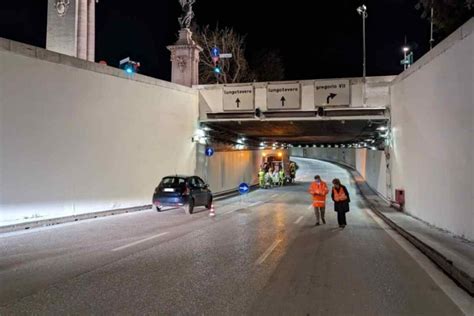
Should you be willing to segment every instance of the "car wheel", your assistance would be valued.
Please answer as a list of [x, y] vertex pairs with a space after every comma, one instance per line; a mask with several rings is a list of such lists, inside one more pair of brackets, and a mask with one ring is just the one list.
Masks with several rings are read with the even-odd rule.
[[206, 205], [206, 207], [207, 209], [211, 209], [212, 207], [212, 202], [213, 200], [211, 195], [208, 199], [208, 201]]
[[190, 199], [188, 204], [184, 207], [186, 213], [190, 215], [191, 214], [193, 214], [194, 204], [194, 199]]

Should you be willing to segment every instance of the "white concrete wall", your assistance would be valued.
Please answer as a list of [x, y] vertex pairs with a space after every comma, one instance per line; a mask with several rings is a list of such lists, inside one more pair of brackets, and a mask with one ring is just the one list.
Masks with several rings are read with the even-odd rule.
[[196, 173], [208, 182], [212, 191], [216, 193], [228, 191], [237, 189], [240, 183], [244, 182], [250, 185], [258, 184], [258, 175], [259, 169], [263, 161], [264, 154], [269, 155], [276, 154], [282, 152], [285, 161], [288, 161], [288, 152], [285, 150], [261, 150], [251, 151], [247, 150], [235, 151], [215, 152], [211, 158], [204, 155], [204, 146], [198, 146], [197, 161], [197, 166]]
[[[198, 96], [195, 90], [138, 75], [135, 81], [121, 77], [120, 71], [12, 42], [1, 40], [0, 48], [0, 226], [18, 222], [150, 204], [153, 190], [163, 176], [177, 173], [192, 174], [195, 170], [196, 154], [195, 145], [191, 141], [196, 125], [198, 114]], [[107, 74], [62, 64], [62, 61], [100, 70]], [[20, 54], [11, 52], [20, 46]]]
[[474, 240], [474, 89], [473, 81], [474, 67], [474, 36], [473, 32], [474, 18], [468, 22], [397, 78], [391, 90], [393, 141], [392, 161], [393, 165], [393, 188], [405, 188], [406, 211], [434, 225], [448, 230], [458, 235]]
[[384, 152], [380, 151], [363, 149], [343, 148], [316, 148], [311, 147], [307, 148], [291, 148], [291, 155], [301, 157], [326, 160], [336, 162], [356, 169], [372, 188], [376, 191], [383, 197], [387, 199], [386, 161]]
[[240, 183], [244, 182], [250, 185], [256, 184], [258, 181], [258, 169], [261, 162], [261, 153], [258, 151], [239, 151], [217, 152], [216, 151], [212, 157], [206, 157], [204, 153], [203, 149], [198, 152], [197, 171], [195, 172], [209, 183], [211, 190], [216, 193], [228, 191], [237, 189]]

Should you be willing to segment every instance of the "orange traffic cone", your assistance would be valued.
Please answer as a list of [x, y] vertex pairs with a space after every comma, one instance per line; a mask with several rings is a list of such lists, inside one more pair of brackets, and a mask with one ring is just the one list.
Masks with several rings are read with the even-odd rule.
[[214, 217], [216, 215], [215, 212], [214, 206], [212, 203], [209, 215], [210, 217]]

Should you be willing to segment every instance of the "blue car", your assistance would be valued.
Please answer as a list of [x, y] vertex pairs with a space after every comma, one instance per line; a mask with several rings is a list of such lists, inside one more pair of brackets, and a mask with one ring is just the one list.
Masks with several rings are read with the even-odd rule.
[[168, 176], [163, 178], [153, 194], [152, 204], [152, 208], [156, 211], [160, 212], [165, 207], [182, 207], [187, 214], [192, 214], [196, 206], [204, 206], [209, 210], [212, 206], [213, 197], [208, 185], [200, 177], [192, 176], [174, 175], [176, 176]]

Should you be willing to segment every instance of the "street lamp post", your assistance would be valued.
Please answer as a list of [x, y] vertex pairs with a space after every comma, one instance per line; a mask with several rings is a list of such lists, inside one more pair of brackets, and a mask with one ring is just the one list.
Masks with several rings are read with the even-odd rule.
[[366, 52], [365, 23], [365, 19], [368, 17], [367, 8], [365, 5], [362, 5], [357, 8], [357, 12], [362, 16], [362, 20], [363, 50], [363, 97], [362, 95], [363, 102], [364, 107], [366, 103]]
[[404, 56], [404, 61], [405, 61], [404, 65], [404, 69], [405, 71], [408, 67], [407, 58], [407, 54], [409, 50], [409, 47], [408, 46], [404, 46], [403, 48]]

